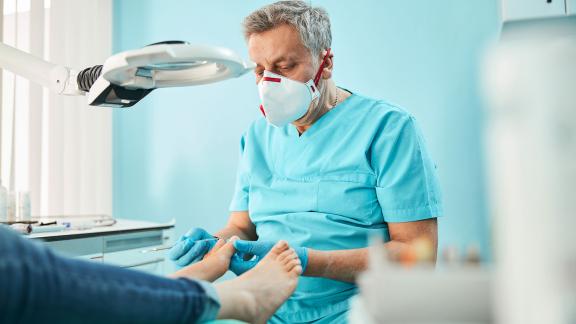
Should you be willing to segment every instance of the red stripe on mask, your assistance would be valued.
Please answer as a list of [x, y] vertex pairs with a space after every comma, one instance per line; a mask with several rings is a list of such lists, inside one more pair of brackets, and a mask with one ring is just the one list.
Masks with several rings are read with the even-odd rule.
[[279, 78], [268, 77], [264, 77], [263, 80], [264, 81], [276, 82], [280, 83], [281, 81], [281, 79]]
[[331, 50], [332, 49], [328, 48], [326, 53], [315, 76], [313, 80], [315, 85], [318, 86], [319, 81], [322, 75], [323, 70], [325, 66], [327, 58], [329, 57]]

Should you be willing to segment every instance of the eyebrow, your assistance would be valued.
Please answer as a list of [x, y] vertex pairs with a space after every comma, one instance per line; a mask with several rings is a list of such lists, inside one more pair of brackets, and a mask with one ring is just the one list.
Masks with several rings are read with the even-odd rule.
[[[274, 65], [275, 65], [281, 62], [290, 61], [297, 61], [297, 57], [294, 55], [289, 55], [285, 56], [282, 56], [278, 57], [271, 61], [269, 62]], [[262, 64], [258, 64], [256, 65], [260, 65]]]

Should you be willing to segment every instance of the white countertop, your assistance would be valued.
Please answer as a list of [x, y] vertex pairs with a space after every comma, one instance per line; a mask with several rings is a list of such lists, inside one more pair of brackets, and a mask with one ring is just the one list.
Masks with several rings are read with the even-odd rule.
[[117, 234], [122, 233], [147, 230], [164, 229], [168, 229], [174, 227], [175, 223], [173, 221], [168, 223], [158, 223], [146, 221], [123, 219], [116, 219], [116, 224], [109, 226], [104, 226], [94, 227], [87, 229], [68, 229], [54, 232], [32, 233], [27, 237], [34, 239], [51, 240], [74, 239], [72, 238], [86, 237]]

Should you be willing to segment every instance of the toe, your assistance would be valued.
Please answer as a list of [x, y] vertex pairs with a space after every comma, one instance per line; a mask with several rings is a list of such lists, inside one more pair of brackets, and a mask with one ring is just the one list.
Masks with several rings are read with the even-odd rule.
[[298, 276], [302, 275], [303, 270], [301, 265], [298, 265], [294, 267], [289, 271], [290, 273], [296, 275], [294, 276]]
[[278, 259], [280, 262], [284, 262], [286, 260], [292, 259], [296, 254], [290, 249], [284, 251], [279, 255]]
[[287, 262], [286, 262], [284, 266], [285, 266], [286, 271], [290, 272], [291, 271], [296, 267], [301, 267], [301, 263], [299, 259], [292, 259]]
[[275, 244], [271, 252], [277, 255], [281, 255], [280, 254], [288, 249], [288, 244], [286, 241], [282, 240]]
[[227, 258], [231, 258], [232, 256], [235, 252], [236, 251], [234, 246], [233, 242], [229, 241], [230, 242], [225, 243], [221, 249], [217, 251], [219, 252], [218, 253], [226, 257]]
[[282, 264], [286, 265], [295, 260], [299, 263], [300, 263], [300, 261], [299, 257], [295, 254], [294, 255], [290, 255], [285, 258], [282, 262]]
[[233, 235], [235, 236], [229, 237], [231, 238], [227, 241], [231, 242], [234, 242], [240, 239], [238, 238], [240, 237]]
[[226, 241], [222, 239], [218, 239], [218, 240], [214, 247], [213, 248], [214, 251], [216, 251], [220, 249], [220, 248], [226, 244]]

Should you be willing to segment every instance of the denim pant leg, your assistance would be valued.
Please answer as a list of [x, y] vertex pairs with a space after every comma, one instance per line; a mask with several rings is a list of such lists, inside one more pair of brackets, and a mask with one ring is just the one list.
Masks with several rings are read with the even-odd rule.
[[204, 282], [181, 279], [174, 280], [137, 271], [86, 261], [63, 257], [38, 243], [22, 237], [8, 228], [0, 225], [0, 323], [192, 323], [214, 319], [219, 308], [219, 301], [212, 286]]

